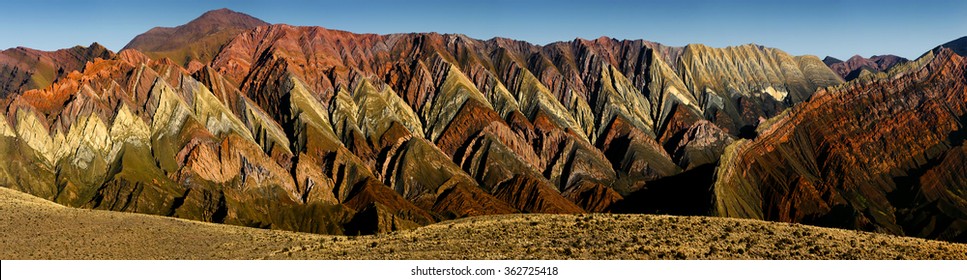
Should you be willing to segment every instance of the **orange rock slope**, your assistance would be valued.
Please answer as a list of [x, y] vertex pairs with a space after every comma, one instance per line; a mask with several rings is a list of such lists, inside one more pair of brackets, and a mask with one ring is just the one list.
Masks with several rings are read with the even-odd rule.
[[76, 46], [72, 48], [48, 52], [22, 47], [7, 49], [0, 52], [0, 103], [10, 95], [27, 90], [44, 88], [50, 85], [56, 80], [65, 76], [74, 71], [82, 70], [86, 62], [99, 58], [106, 59], [113, 57], [114, 53], [97, 43], [93, 43], [89, 47]]

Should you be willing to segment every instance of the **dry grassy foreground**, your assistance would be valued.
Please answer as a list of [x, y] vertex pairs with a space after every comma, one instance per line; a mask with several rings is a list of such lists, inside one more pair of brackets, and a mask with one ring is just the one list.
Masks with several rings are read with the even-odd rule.
[[715, 259], [967, 259], [967, 245], [894, 236], [780, 223], [720, 218], [641, 215], [516, 215], [479, 217], [445, 222], [409, 231], [376, 236], [353, 237], [317, 235], [212, 224], [155, 216], [69, 208], [0, 186], [0, 259], [359, 259]]

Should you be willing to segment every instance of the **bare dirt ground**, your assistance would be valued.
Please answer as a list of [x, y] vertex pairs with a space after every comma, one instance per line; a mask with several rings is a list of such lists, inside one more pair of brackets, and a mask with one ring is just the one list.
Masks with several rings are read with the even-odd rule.
[[240, 227], [137, 214], [69, 208], [0, 186], [0, 258], [5, 259], [967, 259], [967, 244], [961, 244], [801, 225], [726, 218], [599, 214], [585, 215], [547, 215], [529, 214], [479, 217], [443, 222], [414, 230], [374, 236], [349, 237], [319, 235]]

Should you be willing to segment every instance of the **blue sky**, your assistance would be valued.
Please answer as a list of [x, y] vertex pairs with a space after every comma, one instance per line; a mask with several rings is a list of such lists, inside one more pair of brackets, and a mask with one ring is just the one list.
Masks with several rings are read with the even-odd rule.
[[937, 45], [967, 35], [967, 1], [758, 1], [457, 1], [186, 1], [42, 1], [5, 2], [0, 18], [0, 49], [21, 46], [50, 50], [98, 42], [116, 51], [136, 35], [156, 26], [177, 26], [187, 22], [208, 10], [225, 7], [251, 15], [271, 23], [285, 23], [295, 25], [314, 25], [360, 33], [438, 32], [443, 33], [463, 33], [475, 38], [486, 39], [497, 36], [524, 40], [539, 44], [583, 38], [606, 36], [622, 39], [644, 39], [674, 46], [697, 43], [720, 47], [753, 43], [780, 48], [794, 55], [813, 54], [821, 57], [829, 55], [844, 59], [854, 54], [867, 56], [890, 53], [912, 58]]

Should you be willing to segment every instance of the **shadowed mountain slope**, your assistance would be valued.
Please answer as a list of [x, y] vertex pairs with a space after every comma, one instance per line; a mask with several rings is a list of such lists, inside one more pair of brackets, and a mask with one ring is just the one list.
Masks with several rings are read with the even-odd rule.
[[967, 56], [967, 36], [962, 37], [943, 44], [933, 49], [932, 52], [937, 53], [939, 52], [941, 48], [947, 48], [961, 56]]

